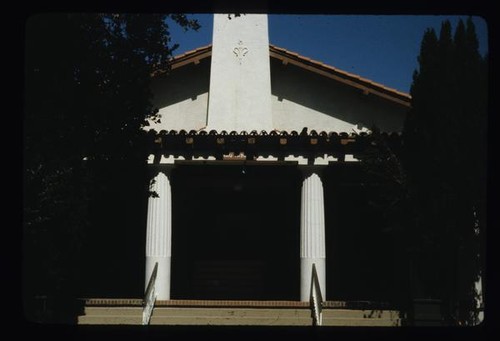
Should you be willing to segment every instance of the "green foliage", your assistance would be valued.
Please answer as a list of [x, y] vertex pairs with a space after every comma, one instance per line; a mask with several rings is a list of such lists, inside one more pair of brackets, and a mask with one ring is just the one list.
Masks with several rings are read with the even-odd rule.
[[164, 15], [156, 14], [39, 14], [29, 18], [26, 25], [24, 139], [24, 273], [25, 293], [28, 297], [37, 294], [61, 295], [64, 290], [69, 294], [72, 264], [76, 259], [86, 229], [92, 222], [89, 214], [95, 201], [104, 193], [116, 191], [116, 182], [108, 181], [106, 177], [118, 163], [125, 167], [113, 170], [125, 179], [128, 170], [145, 164], [146, 154], [144, 134], [141, 129], [146, 123], [146, 119], [155, 119], [156, 110], [151, 103], [150, 81], [152, 72], [160, 68], [168, 69], [168, 61], [176, 47], [171, 41], [167, 21], [176, 23], [187, 29], [198, 29], [198, 23], [181, 14]]
[[487, 79], [487, 61], [478, 53], [478, 43], [473, 22], [470, 18], [466, 23], [460, 20], [453, 36], [450, 22], [444, 21], [438, 38], [433, 30], [428, 30], [424, 33], [419, 58], [419, 69], [414, 74], [411, 90], [412, 106], [405, 123], [404, 134], [403, 164], [408, 176], [408, 188], [413, 210], [410, 226], [415, 271], [421, 285], [413, 295], [443, 299], [447, 308], [447, 318], [454, 323], [474, 323], [475, 303], [473, 299], [473, 286], [481, 268], [480, 264], [481, 244], [484, 237], [486, 198], [486, 165]]

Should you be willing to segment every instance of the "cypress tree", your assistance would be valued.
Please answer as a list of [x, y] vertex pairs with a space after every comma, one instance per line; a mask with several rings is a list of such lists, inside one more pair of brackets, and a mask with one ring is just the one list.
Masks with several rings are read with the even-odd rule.
[[413, 209], [413, 221], [410, 225], [415, 273], [421, 285], [414, 291], [413, 296], [442, 299], [446, 319], [451, 323], [474, 323], [477, 316], [474, 298], [474, 283], [480, 271], [478, 256], [480, 252], [478, 235], [484, 231], [486, 147], [485, 121], [487, 106], [487, 84], [486, 63], [478, 51], [478, 42], [473, 21], [469, 18], [466, 25], [460, 20], [453, 36], [450, 21], [443, 21], [438, 39], [431, 29], [424, 33], [419, 58], [419, 70], [415, 71], [411, 90], [412, 106], [406, 120], [403, 135], [404, 144], [403, 163], [408, 176], [409, 191]]

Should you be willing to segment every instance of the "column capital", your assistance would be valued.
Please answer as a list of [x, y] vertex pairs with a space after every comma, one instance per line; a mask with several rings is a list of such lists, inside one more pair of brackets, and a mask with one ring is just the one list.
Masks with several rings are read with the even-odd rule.
[[164, 174], [168, 177], [170, 177], [172, 171], [175, 167], [175, 165], [167, 164], [169, 165], [163, 164], [154, 164], [149, 167], [151, 178], [152, 178], [156, 177], [159, 173], [163, 173]]
[[302, 175], [304, 179], [307, 178], [313, 174], [313, 173], [318, 175], [321, 178], [323, 172], [326, 166], [310, 165], [304, 166], [306, 165], [302, 166], [299, 166], [298, 168], [301, 172]]

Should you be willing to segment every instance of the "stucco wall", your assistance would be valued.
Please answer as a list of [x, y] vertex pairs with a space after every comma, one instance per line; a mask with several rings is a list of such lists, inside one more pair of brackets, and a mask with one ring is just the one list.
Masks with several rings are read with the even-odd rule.
[[268, 33], [267, 14], [246, 14], [230, 17], [226, 14], [214, 14], [214, 24], [210, 86], [208, 116], [208, 129], [233, 131], [272, 130], [271, 92]]
[[154, 129], [158, 132], [162, 130], [198, 130], [206, 126], [207, 118], [208, 96], [210, 72], [210, 59], [206, 59], [197, 64], [191, 64], [172, 70], [170, 75], [166, 76], [159, 76], [154, 79], [152, 83], [152, 91], [154, 95], [153, 104], [159, 109], [160, 119], [161, 123], [151, 123], [146, 129]]
[[[365, 131], [375, 124], [383, 131], [390, 132], [401, 131], [407, 108], [380, 98], [372, 94], [366, 96], [359, 90], [292, 65], [284, 65], [279, 61], [271, 58], [271, 92], [273, 128], [288, 131], [295, 130], [300, 132], [304, 126], [318, 131], [353, 132]], [[152, 89], [155, 95], [154, 103], [160, 109], [161, 123], [151, 125], [146, 129], [165, 130], [198, 130], [206, 126], [207, 122], [209, 84], [210, 80], [210, 58], [206, 58], [197, 65], [190, 64], [174, 70], [168, 77], [160, 77], [154, 80]]]
[[305, 127], [319, 131], [352, 132], [357, 132], [369, 129], [374, 125], [378, 126], [382, 131], [391, 132], [402, 130], [406, 109], [400, 105], [379, 98], [374, 95], [365, 95], [359, 90], [292, 65], [284, 65], [279, 61], [271, 59], [272, 107], [274, 128], [281, 130], [300, 130]]

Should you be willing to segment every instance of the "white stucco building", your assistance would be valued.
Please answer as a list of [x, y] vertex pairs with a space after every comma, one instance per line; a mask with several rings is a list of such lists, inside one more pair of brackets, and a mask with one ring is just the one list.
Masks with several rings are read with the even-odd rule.
[[[381, 130], [388, 141], [396, 146], [410, 102], [409, 95], [270, 44], [268, 38], [267, 14], [234, 15], [214, 14], [213, 44], [174, 57], [169, 71], [155, 73], [153, 81], [154, 102], [159, 109], [159, 120], [146, 126], [153, 146], [149, 160], [151, 171], [151, 190], [158, 194], [148, 198], [146, 230], [145, 291], [150, 283], [156, 263], [154, 286], [156, 302], [152, 323], [175, 324], [175, 319], [154, 319], [156, 310], [161, 317], [161, 307], [222, 307], [235, 311], [244, 306], [309, 309], [313, 289], [320, 289], [325, 311], [343, 306], [338, 302], [386, 300], [384, 286], [393, 285], [391, 260], [392, 244], [376, 231], [365, 231], [363, 240], [354, 242], [353, 236], [367, 228], [364, 214], [349, 208], [363, 197], [365, 189], [351, 189], [365, 177], [357, 165], [366, 146], [370, 129], [375, 126]], [[379, 261], [370, 258], [370, 238], [386, 242]], [[379, 325], [399, 324], [392, 311], [381, 309]], [[297, 316], [284, 318], [283, 324], [300, 324]], [[313, 284], [313, 264], [317, 274], [317, 288]], [[366, 245], [360, 254], [355, 243]], [[373, 283], [366, 280], [376, 272]]]
[[[167, 75], [158, 74], [155, 78], [153, 88], [162, 119], [160, 124], [152, 124], [149, 128], [157, 131], [206, 130], [246, 132], [257, 131], [300, 131], [305, 127], [316, 131], [357, 133], [368, 129], [375, 124], [384, 132], [400, 132], [410, 99], [408, 95], [356, 75], [351, 74], [268, 43], [267, 34], [267, 16], [245, 15], [229, 20], [227, 15], [214, 16], [214, 44], [196, 49], [174, 58], [171, 65], [171, 72]], [[250, 16], [255, 24], [246, 25]]]

